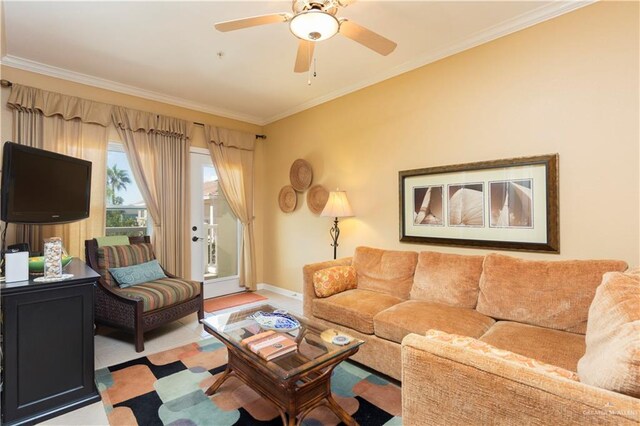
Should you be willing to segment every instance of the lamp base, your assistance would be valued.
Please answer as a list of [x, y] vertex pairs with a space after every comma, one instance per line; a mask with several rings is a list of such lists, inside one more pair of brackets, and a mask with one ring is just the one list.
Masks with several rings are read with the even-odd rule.
[[338, 219], [336, 216], [334, 219], [334, 224], [332, 228], [330, 230], [330, 234], [333, 240], [333, 242], [331, 245], [334, 249], [333, 257], [334, 261], [337, 257], [338, 238], [340, 233], [340, 231], [338, 225]]

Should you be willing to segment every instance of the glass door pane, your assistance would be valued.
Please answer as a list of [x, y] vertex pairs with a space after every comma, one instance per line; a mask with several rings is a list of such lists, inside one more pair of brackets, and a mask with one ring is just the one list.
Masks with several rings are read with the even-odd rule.
[[220, 278], [238, 275], [238, 222], [220, 188], [214, 167], [205, 165], [202, 169], [203, 183], [203, 190], [201, 199], [203, 211], [203, 229], [206, 235], [206, 241], [205, 256], [203, 256], [203, 271], [205, 279]]
[[205, 297], [238, 291], [238, 267], [240, 240], [240, 226], [239, 222], [233, 213], [220, 187], [217, 176], [209, 155], [193, 152], [190, 156], [191, 162], [191, 266], [191, 278], [195, 280], [216, 283], [215, 288], [205, 286]]

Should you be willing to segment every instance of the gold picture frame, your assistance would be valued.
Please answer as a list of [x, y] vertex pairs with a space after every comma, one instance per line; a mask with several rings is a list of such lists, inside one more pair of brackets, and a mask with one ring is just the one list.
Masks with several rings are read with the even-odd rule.
[[558, 154], [544, 155], [399, 171], [400, 241], [404, 242], [539, 252], [559, 253], [559, 204], [558, 199], [559, 177], [558, 173], [559, 159]]

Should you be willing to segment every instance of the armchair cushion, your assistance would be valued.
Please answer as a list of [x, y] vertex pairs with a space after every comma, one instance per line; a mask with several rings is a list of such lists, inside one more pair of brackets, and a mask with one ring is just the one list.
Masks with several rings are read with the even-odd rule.
[[143, 311], [146, 312], [165, 307], [188, 300], [200, 294], [200, 283], [192, 281], [173, 278], [164, 278], [126, 288], [119, 288], [115, 287], [113, 291], [123, 296], [131, 299], [143, 301]]
[[120, 287], [124, 288], [160, 279], [167, 277], [156, 259], [151, 261], [129, 266], [117, 268], [109, 268], [109, 271]]
[[314, 291], [317, 297], [323, 298], [328, 297], [343, 291], [356, 288], [357, 284], [355, 268], [351, 266], [336, 266], [333, 267], [322, 269], [314, 273], [313, 278]]
[[134, 265], [147, 262], [155, 259], [151, 243], [142, 243], [140, 244], [109, 246], [99, 247], [97, 251], [97, 260], [98, 268], [97, 272], [101, 275], [105, 282], [110, 287], [118, 287], [108, 269]]

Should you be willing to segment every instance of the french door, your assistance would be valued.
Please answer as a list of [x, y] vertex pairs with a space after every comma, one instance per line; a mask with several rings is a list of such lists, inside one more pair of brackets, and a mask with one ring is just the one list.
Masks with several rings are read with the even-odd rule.
[[204, 282], [204, 297], [208, 298], [243, 291], [238, 281], [240, 236], [240, 223], [231, 210], [220, 188], [215, 169], [212, 164], [208, 151], [201, 149], [193, 148], [190, 155], [191, 219], [191, 279]]

